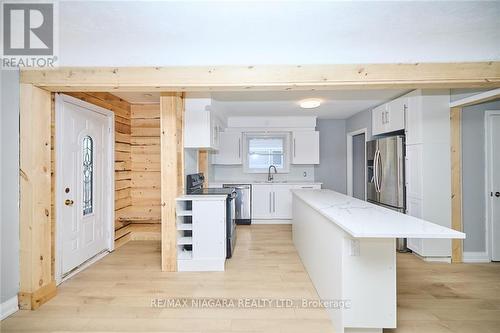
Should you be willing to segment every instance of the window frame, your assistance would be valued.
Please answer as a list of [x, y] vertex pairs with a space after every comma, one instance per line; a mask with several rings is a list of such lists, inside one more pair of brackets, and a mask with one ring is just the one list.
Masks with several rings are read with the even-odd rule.
[[243, 169], [244, 173], [256, 173], [268, 174], [268, 168], [249, 168], [249, 144], [251, 139], [260, 138], [279, 138], [283, 139], [283, 168], [277, 168], [277, 173], [290, 173], [290, 132], [247, 132], [243, 134]]

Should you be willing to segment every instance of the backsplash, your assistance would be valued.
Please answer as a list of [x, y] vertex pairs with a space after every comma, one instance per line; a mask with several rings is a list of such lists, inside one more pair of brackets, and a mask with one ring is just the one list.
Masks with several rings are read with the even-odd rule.
[[[242, 165], [211, 165], [212, 171], [209, 176], [209, 180], [214, 182], [221, 181], [262, 181], [267, 179], [267, 173], [244, 173]], [[283, 173], [273, 174], [275, 180], [282, 181], [314, 181], [314, 165], [290, 165], [290, 169], [288, 173]]]

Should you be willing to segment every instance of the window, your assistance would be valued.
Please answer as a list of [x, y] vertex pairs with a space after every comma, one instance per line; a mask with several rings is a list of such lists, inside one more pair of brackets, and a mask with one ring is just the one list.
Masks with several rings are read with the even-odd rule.
[[278, 133], [276, 134], [246, 134], [245, 143], [245, 171], [252, 173], [267, 173], [270, 165], [274, 165], [278, 172], [288, 172], [288, 161], [287, 156], [288, 138], [288, 134], [284, 133]]
[[83, 151], [82, 161], [83, 171], [83, 216], [93, 213], [93, 139], [89, 136], [84, 136], [82, 145]]

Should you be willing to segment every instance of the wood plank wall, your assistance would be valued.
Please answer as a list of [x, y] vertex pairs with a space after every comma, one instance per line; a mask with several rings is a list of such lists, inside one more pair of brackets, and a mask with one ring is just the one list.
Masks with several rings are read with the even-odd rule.
[[154, 224], [158, 226], [158, 232], [161, 221], [160, 202], [161, 196], [160, 189], [160, 104], [132, 104], [131, 111], [131, 123], [132, 127], [131, 138], [132, 168], [132, 206], [129, 212], [132, 223], [141, 223]]
[[123, 237], [130, 237], [130, 231], [126, 227], [130, 222], [128, 218], [128, 213], [132, 206], [131, 185], [132, 181], [131, 172], [132, 165], [131, 152], [131, 104], [107, 92], [88, 92], [84, 93], [76, 92], [70, 92], [66, 94], [106, 109], [113, 111], [115, 115], [115, 241]]

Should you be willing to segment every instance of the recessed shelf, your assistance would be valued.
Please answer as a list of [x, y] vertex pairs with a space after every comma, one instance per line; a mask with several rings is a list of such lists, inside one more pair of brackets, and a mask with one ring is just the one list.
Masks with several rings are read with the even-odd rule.
[[176, 212], [177, 216], [192, 216], [192, 211], [190, 210], [179, 210]]
[[180, 250], [177, 254], [177, 259], [180, 260], [191, 260], [192, 258], [192, 251]]
[[192, 224], [190, 223], [178, 223], [177, 226], [177, 230], [181, 231], [184, 230], [192, 230]]
[[192, 237], [179, 237], [177, 240], [177, 245], [191, 245], [192, 243]]

